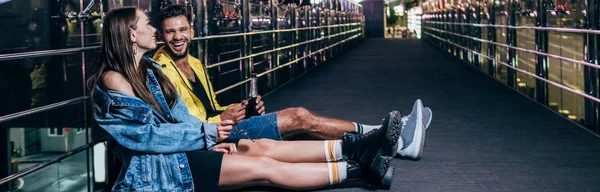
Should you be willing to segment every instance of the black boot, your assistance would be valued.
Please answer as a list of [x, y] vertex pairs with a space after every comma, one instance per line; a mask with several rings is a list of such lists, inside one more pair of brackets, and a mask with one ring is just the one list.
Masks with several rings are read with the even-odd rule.
[[389, 160], [387, 164], [382, 161], [379, 161], [379, 164], [380, 170], [385, 170], [382, 177], [378, 176], [379, 174], [379, 170], [373, 170], [369, 168], [369, 166], [365, 167], [361, 167], [359, 163], [349, 160], [347, 163], [347, 181], [361, 180], [367, 183], [370, 188], [377, 189], [389, 189], [393, 180], [393, 175], [394, 171], [393, 167], [389, 167]]
[[376, 129], [364, 134], [360, 134], [357, 132], [347, 132], [344, 134], [342, 148], [342, 154], [344, 158], [357, 161], [362, 166], [369, 166], [374, 169], [376, 169], [378, 165], [373, 164], [375, 158], [380, 158], [380, 156], [392, 156], [395, 154], [398, 147], [398, 141], [401, 131], [401, 114], [396, 111], [392, 111], [385, 118], [380, 129]]

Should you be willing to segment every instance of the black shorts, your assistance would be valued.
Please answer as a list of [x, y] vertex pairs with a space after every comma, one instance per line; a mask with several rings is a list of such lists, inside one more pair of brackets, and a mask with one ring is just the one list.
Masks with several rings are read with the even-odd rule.
[[[194, 184], [194, 191], [218, 191], [218, 186], [221, 167], [223, 157], [224, 153], [219, 152], [215, 152], [203, 150], [198, 150], [194, 151], [186, 152], [186, 154], [191, 171]], [[234, 143], [238, 145], [240, 139], [231, 139], [227, 138], [219, 143]]]

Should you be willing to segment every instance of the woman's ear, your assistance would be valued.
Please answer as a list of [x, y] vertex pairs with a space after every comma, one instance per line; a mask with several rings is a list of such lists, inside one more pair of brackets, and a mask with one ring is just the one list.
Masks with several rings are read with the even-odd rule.
[[136, 31], [130, 28], [129, 30], [130, 32], [130, 38], [132, 42], [136, 42]]

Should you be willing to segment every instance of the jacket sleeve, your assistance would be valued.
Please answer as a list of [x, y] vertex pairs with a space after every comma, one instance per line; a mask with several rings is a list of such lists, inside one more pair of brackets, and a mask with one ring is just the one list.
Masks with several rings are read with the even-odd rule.
[[112, 107], [111, 113], [103, 116], [96, 114], [96, 120], [100, 127], [104, 129], [120, 144], [126, 148], [136, 151], [150, 153], [173, 153], [204, 149], [206, 146], [210, 151], [216, 142], [216, 124], [205, 123], [190, 115], [184, 107], [181, 107], [181, 103], [177, 103], [173, 110], [185, 110], [177, 113], [183, 113], [182, 121], [179, 123], [159, 123], [153, 122], [153, 118], [152, 111], [146, 108], [140, 107]]

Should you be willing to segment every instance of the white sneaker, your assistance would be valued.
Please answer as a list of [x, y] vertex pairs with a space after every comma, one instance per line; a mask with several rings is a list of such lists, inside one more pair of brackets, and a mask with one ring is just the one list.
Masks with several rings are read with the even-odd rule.
[[419, 160], [422, 156], [426, 130], [425, 127], [424, 116], [424, 108], [422, 104], [421, 100], [418, 99], [413, 106], [411, 113], [407, 118], [403, 118], [403, 123], [401, 135], [399, 139], [398, 146], [399, 144], [397, 154], [403, 158], [414, 160]]
[[[428, 129], [432, 121], [432, 112], [430, 108], [428, 107], [424, 107], [423, 110], [423, 117], [425, 124], [425, 129]], [[410, 113], [409, 115], [402, 117], [402, 121], [407, 121], [408, 118], [410, 118]]]

